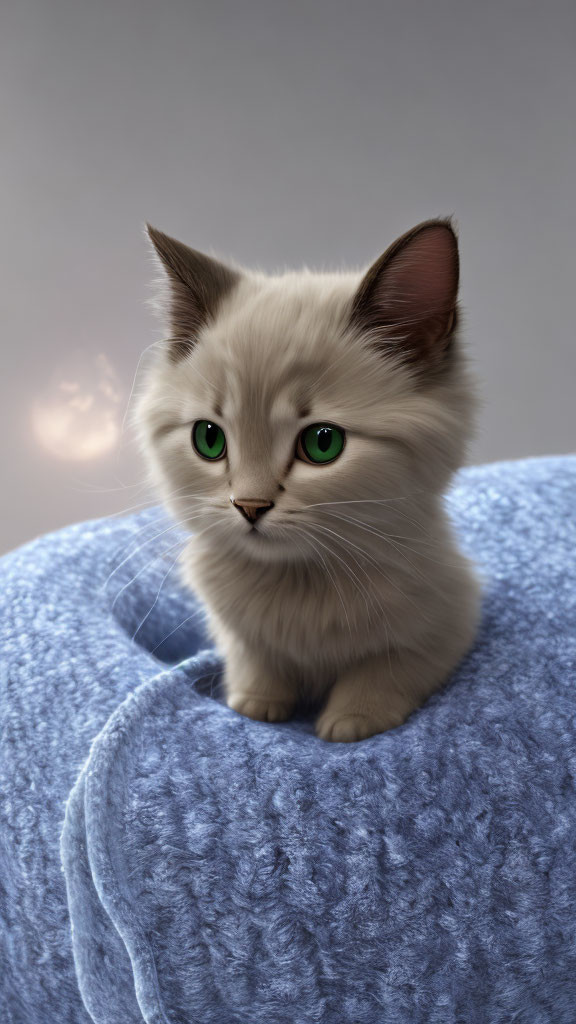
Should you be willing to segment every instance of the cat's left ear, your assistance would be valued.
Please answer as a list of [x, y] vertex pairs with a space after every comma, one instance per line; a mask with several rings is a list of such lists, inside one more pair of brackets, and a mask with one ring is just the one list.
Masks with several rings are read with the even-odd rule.
[[147, 232], [166, 275], [167, 288], [161, 303], [171, 334], [168, 344], [171, 357], [175, 362], [184, 357], [194, 348], [199, 332], [204, 325], [213, 319], [222, 300], [240, 280], [240, 274], [219, 261], [191, 248], [147, 224]]
[[384, 351], [394, 352], [411, 365], [424, 369], [439, 364], [447, 349], [456, 327], [459, 274], [458, 241], [450, 220], [430, 220], [418, 225], [394, 242], [366, 273], [354, 297], [351, 316], [352, 324]]

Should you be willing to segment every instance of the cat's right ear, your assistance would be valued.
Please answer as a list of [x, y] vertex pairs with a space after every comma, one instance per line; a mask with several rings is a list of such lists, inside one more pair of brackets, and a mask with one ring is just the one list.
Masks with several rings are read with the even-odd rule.
[[219, 304], [240, 280], [240, 274], [215, 259], [193, 249], [147, 224], [146, 229], [165, 276], [166, 288], [160, 303], [170, 330], [169, 349], [171, 358], [175, 361], [182, 359], [192, 350], [202, 327], [215, 317]]
[[436, 219], [421, 223], [393, 243], [368, 271], [361, 282], [353, 301], [352, 322], [382, 352], [393, 352], [414, 369], [423, 372], [441, 364], [449, 355], [458, 317], [457, 299], [459, 278], [458, 241], [450, 219]]

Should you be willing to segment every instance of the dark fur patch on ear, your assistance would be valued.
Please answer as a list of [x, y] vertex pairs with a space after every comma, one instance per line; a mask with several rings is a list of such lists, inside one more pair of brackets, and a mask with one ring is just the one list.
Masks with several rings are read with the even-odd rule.
[[166, 314], [171, 333], [169, 341], [171, 358], [176, 362], [186, 357], [195, 345], [199, 330], [215, 316], [220, 302], [240, 280], [240, 274], [215, 259], [189, 247], [147, 224], [148, 235], [166, 273], [168, 289], [165, 301]]
[[362, 280], [354, 298], [351, 313], [351, 324], [383, 353], [390, 350], [419, 373], [437, 370], [448, 359], [458, 319], [457, 298], [459, 279], [458, 241], [450, 219], [435, 219], [421, 223], [396, 240], [369, 269]]

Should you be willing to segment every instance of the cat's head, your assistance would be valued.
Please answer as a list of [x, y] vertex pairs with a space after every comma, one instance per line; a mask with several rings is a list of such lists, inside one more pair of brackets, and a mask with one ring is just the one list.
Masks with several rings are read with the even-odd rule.
[[473, 392], [458, 338], [458, 243], [450, 221], [435, 220], [422, 223], [396, 241], [365, 273], [288, 272], [274, 277], [229, 267], [149, 227], [149, 234], [162, 269], [164, 284], [162, 308], [170, 333], [148, 370], [137, 414], [144, 449], [166, 505], [186, 526], [220, 547], [240, 550], [258, 559], [302, 557], [314, 539], [317, 552], [355, 538], [368, 542], [367, 531], [384, 520], [401, 522], [408, 510], [434, 500], [462, 462], [471, 427]]

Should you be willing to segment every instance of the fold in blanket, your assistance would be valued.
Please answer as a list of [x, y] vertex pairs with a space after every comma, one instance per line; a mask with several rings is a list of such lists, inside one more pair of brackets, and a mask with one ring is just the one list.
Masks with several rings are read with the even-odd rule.
[[573, 1024], [576, 995], [576, 519], [576, 457], [558, 457], [464, 470], [448, 500], [456, 527], [487, 578], [482, 623], [476, 645], [446, 686], [400, 728], [357, 744], [329, 744], [317, 739], [309, 718], [278, 724], [255, 723], [226, 708], [221, 692], [219, 655], [208, 648], [202, 609], [177, 583], [171, 568], [180, 534], [157, 511], [74, 526], [14, 552], [0, 562], [0, 621], [2, 750], [0, 768], [0, 1020], [9, 1024], [356, 1024], [509, 1024]]

